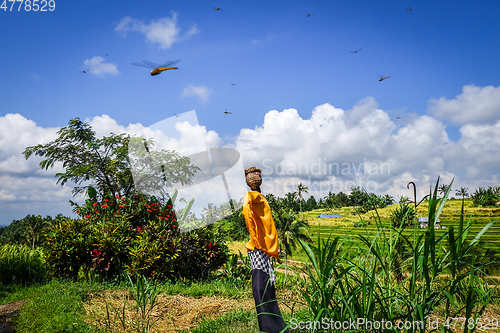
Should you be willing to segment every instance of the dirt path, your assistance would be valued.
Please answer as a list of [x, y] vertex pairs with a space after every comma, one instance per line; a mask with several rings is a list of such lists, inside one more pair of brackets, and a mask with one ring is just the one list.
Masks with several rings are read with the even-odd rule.
[[19, 312], [20, 308], [22, 307], [23, 301], [14, 302], [4, 305], [0, 305], [0, 333], [14, 333], [15, 331], [14, 325], [13, 321], [15, 317]]

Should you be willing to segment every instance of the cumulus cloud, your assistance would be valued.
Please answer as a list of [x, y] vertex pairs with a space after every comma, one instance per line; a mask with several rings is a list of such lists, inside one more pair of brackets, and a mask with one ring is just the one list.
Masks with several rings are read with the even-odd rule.
[[108, 74], [111, 75], [118, 75], [119, 73], [116, 64], [110, 63], [106, 63], [104, 58], [100, 56], [95, 56], [90, 59], [85, 59], [84, 64], [85, 68], [89, 68], [85, 71], [91, 74], [103, 77]]
[[448, 182], [456, 175], [455, 186], [468, 186], [472, 188], [498, 183], [499, 169], [494, 167], [500, 165], [500, 134], [493, 134], [500, 125], [466, 125], [461, 129], [462, 137], [458, 142], [452, 142], [447, 135], [446, 126], [436, 118], [426, 115], [414, 117], [404, 127], [398, 127], [391, 121], [387, 112], [380, 109], [373, 98], [365, 98], [349, 110], [343, 110], [328, 104], [319, 105], [313, 111], [310, 119], [302, 119], [296, 109], [274, 110], [267, 113], [261, 126], [254, 129], [242, 129], [233, 146], [242, 154], [245, 167], [254, 165], [262, 168], [265, 179], [265, 191], [281, 195], [294, 190], [299, 182], [304, 183], [316, 198], [325, 196], [329, 192], [350, 191], [351, 186], [361, 186], [367, 190], [381, 194], [388, 193], [395, 196], [403, 194], [408, 195], [406, 184], [410, 181], [417, 182], [420, 198], [427, 193], [430, 185], [441, 175], [441, 181]]
[[181, 97], [197, 97], [204, 103], [208, 102], [209, 101], [209, 97], [212, 91], [210, 89], [203, 85], [198, 86], [188, 85], [188, 86], [184, 88], [181, 94]]
[[444, 97], [437, 99], [429, 99], [427, 113], [444, 120], [448, 120], [455, 124], [480, 123], [490, 123], [500, 120], [500, 87], [488, 86], [482, 88], [472, 85], [465, 85], [461, 94], [450, 100]]
[[134, 19], [128, 16], [121, 19], [115, 28], [115, 30], [125, 36], [128, 31], [138, 31], [145, 35], [147, 41], [159, 44], [161, 49], [168, 49], [176, 42], [190, 37], [198, 32], [197, 26], [193, 25], [182, 37], [180, 34], [180, 29], [177, 25], [177, 13], [171, 10], [172, 17], [159, 18], [158, 20], [151, 20], [148, 24], [140, 20]]
[[[157, 144], [156, 149], [176, 150], [181, 153], [191, 154], [199, 150], [200, 142], [204, 142], [209, 147], [232, 147], [240, 152], [244, 167], [255, 166], [262, 168], [264, 178], [263, 191], [281, 196], [296, 189], [297, 184], [302, 183], [309, 188], [309, 193], [317, 198], [325, 197], [329, 192], [350, 191], [351, 186], [360, 186], [376, 194], [412, 195], [406, 186], [409, 181], [416, 182], [419, 199], [424, 196], [440, 174], [442, 183], [448, 183], [455, 177], [453, 189], [467, 186], [471, 192], [481, 186], [500, 185], [500, 121], [484, 124], [469, 123], [460, 128], [461, 138], [455, 142], [448, 137], [445, 124], [431, 115], [414, 116], [403, 125], [397, 126], [390, 118], [387, 112], [379, 108], [374, 98], [367, 97], [348, 110], [341, 109], [327, 103], [315, 107], [309, 120], [302, 118], [296, 109], [272, 110], [267, 113], [262, 124], [252, 129], [243, 128], [232, 142], [223, 142], [217, 133], [196, 122], [187, 121], [184, 114], [179, 115], [172, 128], [178, 135], [172, 136], [172, 130], [161, 130], [161, 126], [150, 126], [138, 123], [125, 125], [106, 115], [97, 116], [84, 121], [90, 124], [98, 137], [107, 136], [110, 132], [153, 137]], [[54, 215], [69, 206], [67, 202], [71, 197], [71, 186], [62, 187], [55, 184], [55, 169], [41, 171], [38, 165], [40, 159], [32, 158], [26, 161], [21, 153], [28, 146], [46, 143], [55, 139], [58, 128], [44, 128], [18, 114], [8, 114], [0, 119], [0, 212], [20, 212], [16, 218], [21, 218], [30, 213], [42, 214], [32, 209], [52, 209]], [[28, 205], [32, 210], [26, 213]]]

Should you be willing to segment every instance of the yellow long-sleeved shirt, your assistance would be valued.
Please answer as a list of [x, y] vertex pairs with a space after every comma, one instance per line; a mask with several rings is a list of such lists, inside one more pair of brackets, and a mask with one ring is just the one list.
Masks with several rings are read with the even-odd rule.
[[256, 191], [248, 191], [245, 196], [243, 202], [243, 215], [245, 219], [247, 228], [250, 234], [250, 240], [246, 245], [247, 250], [261, 249], [263, 251], [270, 257], [278, 258], [278, 248], [279, 246], [277, 232], [272, 216], [269, 204], [264, 196], [260, 193]]

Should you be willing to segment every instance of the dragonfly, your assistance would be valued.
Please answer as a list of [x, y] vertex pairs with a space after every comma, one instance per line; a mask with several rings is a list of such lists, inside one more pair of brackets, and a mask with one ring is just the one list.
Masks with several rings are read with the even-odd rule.
[[223, 11], [225, 10], [219, 7], [211, 7], [215, 10], [213, 11]]
[[162, 72], [167, 70], [178, 69], [178, 67], [171, 67], [177, 64], [180, 60], [181, 59], [174, 61], [168, 61], [165, 63], [160, 65], [160, 64], [155, 63], [145, 60], [141, 63], [131, 63], [134, 65], [154, 69], [150, 72], [151, 76], [153, 76], [161, 74]]
[[227, 111], [227, 108], [225, 112], [224, 110], [224, 113], [225, 115], [230, 114], [232, 114], [232, 112]]
[[355, 51], [350, 51], [350, 53], [357, 53], [363, 49], [361, 48]]
[[382, 81], [386, 79], [390, 78], [390, 76], [385, 77], [381, 76], [380, 77], [379, 81]]
[[408, 12], [412, 11], [412, 8], [407, 8], [406, 12]]
[[307, 17], [309, 17], [314, 14], [312, 13], [308, 14], [307, 13]]

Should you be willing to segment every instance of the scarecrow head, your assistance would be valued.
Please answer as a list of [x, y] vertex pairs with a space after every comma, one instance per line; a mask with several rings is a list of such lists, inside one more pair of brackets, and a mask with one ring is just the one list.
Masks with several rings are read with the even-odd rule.
[[246, 169], [245, 168], [245, 173], [246, 181], [247, 185], [254, 191], [256, 191], [260, 192], [260, 185], [262, 184], [261, 171], [261, 170], [255, 167], [251, 167]]

